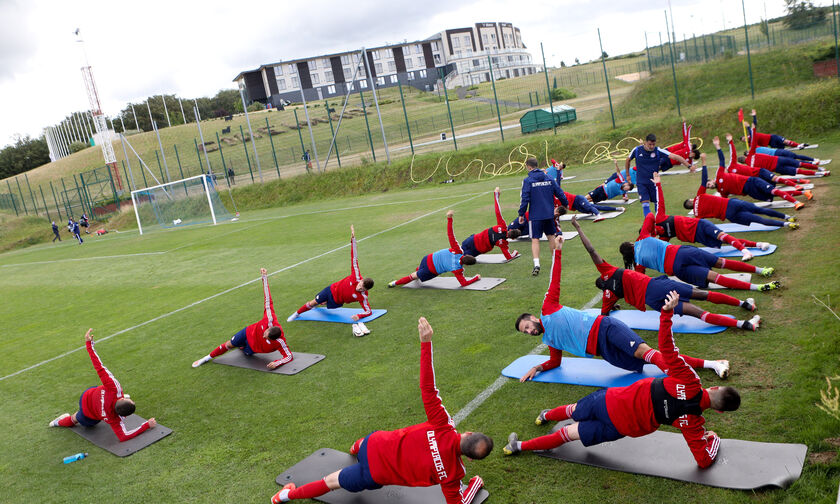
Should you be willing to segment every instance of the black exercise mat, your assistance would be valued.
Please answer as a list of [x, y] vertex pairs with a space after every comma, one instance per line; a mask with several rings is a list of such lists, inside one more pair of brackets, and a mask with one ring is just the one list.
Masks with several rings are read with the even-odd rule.
[[[800, 477], [808, 447], [802, 444], [767, 443], [728, 439], [721, 439], [716, 461], [708, 468], [702, 469], [697, 466], [689, 448], [681, 434], [662, 431], [657, 431], [649, 435], [637, 438], [626, 437], [615, 441], [585, 448], [579, 441], [570, 442], [551, 450], [534, 453], [538, 455], [608, 469], [702, 484], [715, 487], [744, 490], [751, 490], [769, 486], [787, 488]], [[557, 430], [572, 421], [565, 421], [557, 424], [552, 431]]]
[[[124, 457], [132, 454], [156, 442], [172, 433], [172, 429], [165, 427], [160, 424], [125, 442], [120, 442], [111, 428], [107, 423], [100, 421], [95, 427], [86, 427], [79, 425], [69, 429], [99, 447], [104, 449], [117, 456]], [[137, 427], [147, 420], [137, 415], [133, 414], [123, 420], [128, 431]]]
[[[411, 504], [445, 504], [444, 496], [439, 486], [421, 487], [385, 486], [382, 489], [353, 493], [340, 489], [329, 492], [315, 499], [328, 504], [383, 504], [388, 503]], [[352, 455], [327, 448], [323, 448], [318, 450], [278, 476], [275, 481], [281, 486], [293, 481], [298, 486], [320, 479], [333, 472], [356, 463], [356, 458]], [[479, 504], [485, 501], [490, 495], [483, 487], [477, 493], [471, 504]]]
[[247, 356], [238, 349], [233, 349], [218, 357], [214, 358], [211, 362], [219, 364], [278, 374], [293, 375], [298, 373], [324, 359], [325, 355], [297, 352], [293, 352], [293, 360], [272, 370], [267, 368], [267, 364], [282, 357], [281, 353], [277, 351], [270, 353], [261, 353]]

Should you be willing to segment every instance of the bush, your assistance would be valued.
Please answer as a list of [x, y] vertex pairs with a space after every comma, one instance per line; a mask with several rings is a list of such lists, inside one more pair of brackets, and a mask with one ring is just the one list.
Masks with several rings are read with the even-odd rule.
[[[479, 86], [477, 85], [471, 85], [466, 89], [469, 90], [478, 90], [479, 88]], [[496, 80], [500, 80], [502, 79], [498, 79]]]
[[560, 101], [568, 99], [574, 98], [578, 95], [576, 93], [566, 88], [559, 87], [551, 90], [551, 96], [552, 100]]
[[265, 110], [265, 105], [260, 102], [254, 102], [248, 106], [248, 111], [251, 112], [255, 112]]
[[83, 150], [87, 148], [88, 146], [87, 144], [80, 142], [74, 142], [70, 144], [70, 153], [72, 154]]

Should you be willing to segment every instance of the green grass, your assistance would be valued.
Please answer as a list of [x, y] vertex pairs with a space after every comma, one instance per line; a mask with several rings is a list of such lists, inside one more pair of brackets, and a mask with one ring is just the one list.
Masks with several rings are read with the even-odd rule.
[[[97, 381], [85, 352], [79, 350], [0, 382], [0, 480], [4, 502], [100, 502], [149, 500], [159, 502], [265, 502], [277, 489], [273, 477], [320, 447], [345, 450], [354, 439], [374, 429], [392, 429], [424, 420], [418, 389], [417, 316], [427, 316], [435, 329], [436, 375], [444, 402], [453, 415], [496, 379], [500, 369], [538, 344], [535, 338], [512, 331], [512, 322], [523, 310], [538, 310], [548, 277], [531, 278], [529, 260], [467, 268], [469, 273], [507, 277], [507, 281], [490, 292], [419, 291], [384, 288], [387, 281], [411, 272], [422, 255], [445, 246], [444, 212], [455, 209], [455, 232], [462, 239], [492, 223], [492, 188], [501, 185], [504, 216], [514, 218], [520, 175], [444, 185], [422, 183], [415, 188], [244, 212], [240, 222], [216, 226], [199, 226], [149, 234], [123, 233], [88, 239], [83, 246], [67, 243], [38, 245], [0, 255], [4, 337], [0, 346], [0, 377], [81, 348], [85, 330], [92, 326], [98, 339], [97, 352], [138, 403], [138, 414], [155, 417], [175, 434], [126, 459], [117, 458], [60, 429], [48, 429], [45, 424], [63, 411], [74, 411], [80, 392]], [[804, 228], [798, 232], [751, 233], [750, 239], [766, 239], [781, 246], [775, 254], [754, 262], [776, 267], [786, 289], [756, 296], [766, 325], [756, 334], [730, 330], [715, 336], [679, 335], [678, 342], [684, 352], [701, 357], [730, 359], [734, 368], [730, 383], [743, 391], [744, 403], [737, 413], [707, 416], [710, 427], [725, 437], [774, 442], [806, 443], [811, 451], [837, 451], [824, 440], [836, 436], [838, 422], [816, 409], [825, 376], [837, 375], [838, 321], [809, 297], [815, 295], [837, 311], [840, 226], [837, 220], [839, 189], [834, 177], [817, 181], [817, 200], [800, 213]], [[463, 430], [482, 430], [497, 440], [497, 452], [484, 461], [467, 462], [467, 475], [482, 474], [494, 502], [732, 502], [833, 501], [840, 462], [806, 464], [802, 478], [788, 491], [736, 492], [608, 471], [531, 456], [505, 460], [498, 452], [510, 430], [529, 438], [545, 432], [532, 423], [539, 409], [574, 401], [592, 388], [509, 382], [458, 426]], [[324, 361], [296, 376], [277, 376], [211, 364], [192, 370], [190, 363], [260, 316], [262, 297], [257, 278], [259, 266], [268, 268], [277, 316], [282, 319], [326, 285], [348, 273], [348, 226], [356, 224], [362, 273], [376, 279], [371, 304], [390, 313], [369, 325], [373, 332], [365, 338], [353, 338], [348, 327], [306, 322], [283, 323], [291, 350], [326, 354]], [[577, 239], [565, 245], [562, 302], [578, 308], [597, 295], [593, 282], [596, 272]], [[599, 224], [583, 223], [595, 245], [608, 260], [618, 261], [617, 244], [636, 235], [641, 209], [635, 204], [625, 216]], [[593, 188], [611, 167], [570, 167], [566, 190], [582, 193]], [[670, 208], [696, 188], [697, 175], [664, 178]], [[840, 158], [840, 134], [810, 138], [822, 144], [820, 156]], [[89, 459], [66, 466], [59, 459], [82, 450], [91, 452]], [[708, 371], [700, 373], [707, 386], [722, 383]], [[513, 246], [528, 256], [528, 243]], [[544, 245], [543, 265], [551, 260]]]

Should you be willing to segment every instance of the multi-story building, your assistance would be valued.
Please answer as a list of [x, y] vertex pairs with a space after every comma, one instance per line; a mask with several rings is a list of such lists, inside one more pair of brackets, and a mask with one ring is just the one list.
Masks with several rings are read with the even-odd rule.
[[[488, 57], [491, 59], [495, 78], [512, 78], [532, 74], [539, 70], [522, 42], [520, 30], [509, 23], [485, 22], [469, 27], [443, 30], [424, 40], [393, 44], [365, 49], [365, 62], [361, 62], [362, 49], [266, 64], [254, 70], [242, 72], [233, 80], [245, 88], [251, 100], [278, 105], [284, 100], [300, 102], [302, 93], [308, 101], [345, 95], [348, 91], [367, 90], [372, 79], [377, 88], [395, 86], [399, 83], [427, 91], [433, 90], [443, 82], [449, 88], [476, 84], [490, 80]], [[371, 74], [368, 79], [364, 63]]]

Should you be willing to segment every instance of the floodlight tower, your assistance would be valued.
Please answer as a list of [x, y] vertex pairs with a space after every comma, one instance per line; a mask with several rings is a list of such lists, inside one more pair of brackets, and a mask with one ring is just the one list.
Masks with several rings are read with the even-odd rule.
[[[91, 67], [88, 63], [86, 53], [84, 49], [84, 41], [80, 38], [76, 39], [81, 45], [84, 58], [84, 65], [81, 70], [86, 91], [90, 106], [90, 111], [93, 118], [95, 131], [99, 138], [99, 142], [102, 150], [105, 163], [113, 173], [113, 178], [118, 190], [123, 190], [111, 139], [105, 116], [102, 112], [100, 101], [94, 79], [92, 74]], [[78, 38], [81, 31], [77, 28], [74, 33]]]

